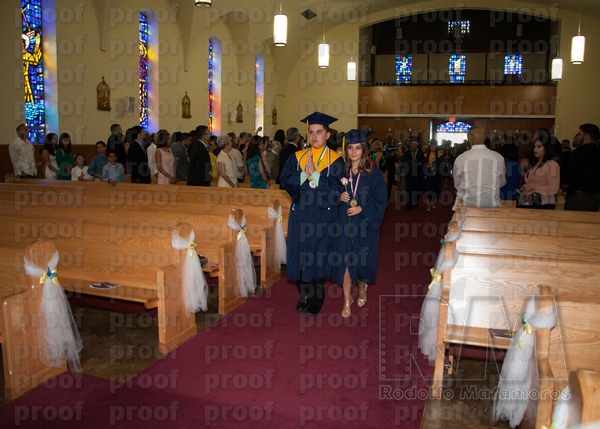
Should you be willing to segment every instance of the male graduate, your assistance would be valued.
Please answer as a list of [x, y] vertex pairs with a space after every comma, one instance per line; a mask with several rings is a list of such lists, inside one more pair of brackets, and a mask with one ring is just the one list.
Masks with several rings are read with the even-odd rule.
[[337, 119], [319, 112], [315, 112], [301, 121], [307, 124], [310, 148], [295, 152], [284, 164], [280, 177], [280, 185], [291, 195], [292, 201], [288, 224], [287, 279], [296, 281], [300, 297], [295, 309], [313, 316], [318, 314], [324, 302], [326, 279], [332, 277], [332, 265], [337, 263], [330, 258], [335, 255], [334, 239], [339, 238], [339, 228], [336, 227], [339, 198], [344, 189], [341, 180], [344, 173], [344, 162], [340, 155], [326, 147], [326, 143], [330, 135], [328, 126]]

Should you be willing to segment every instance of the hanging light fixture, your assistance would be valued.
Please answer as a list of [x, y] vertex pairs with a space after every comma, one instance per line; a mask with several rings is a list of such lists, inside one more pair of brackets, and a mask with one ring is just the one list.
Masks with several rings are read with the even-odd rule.
[[280, 2], [280, 12], [274, 16], [274, 46], [286, 46], [287, 42], [287, 15], [282, 13], [282, 7]]
[[199, 7], [202, 6], [207, 7], [211, 7], [212, 1], [213, 0], [195, 0], [195, 6]]
[[563, 60], [561, 59], [559, 54], [560, 50], [560, 22], [558, 28], [559, 37], [556, 50], [556, 58], [552, 59], [551, 72], [551, 80], [556, 81], [560, 81], [562, 78]]
[[323, 40], [321, 44], [319, 44], [318, 51], [318, 64], [319, 68], [327, 68], [329, 65], [329, 45], [325, 41], [325, 4], [325, 0], [324, 0], [323, 15], [324, 13], [323, 20]]
[[[351, 82], [356, 81], [357, 70], [357, 66], [356, 62], [353, 61], [353, 57], [351, 53], [351, 58], [350, 60], [347, 64], [347, 81]], [[352, 33], [352, 38], [354, 35], [354, 23], [352, 23], [351, 29]], [[353, 7], [354, 7], [354, 2], [352, 3]]]
[[580, 3], [580, 10], [579, 19], [578, 32], [577, 36], [573, 36], [571, 47], [571, 64], [581, 64], [584, 62], [585, 44], [585, 36], [580, 34], [581, 14], [581, 1]]

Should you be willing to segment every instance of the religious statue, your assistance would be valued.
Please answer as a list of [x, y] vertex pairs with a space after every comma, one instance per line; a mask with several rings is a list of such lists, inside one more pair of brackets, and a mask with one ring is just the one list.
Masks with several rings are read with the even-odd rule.
[[110, 89], [104, 79], [104, 76], [102, 76], [102, 80], [100, 84], [98, 84], [97, 89], [97, 109], [100, 110], [111, 111], [110, 100]]
[[236, 122], [239, 123], [243, 123], [243, 108], [240, 101], [237, 107], [236, 112]]
[[272, 112], [272, 123], [273, 125], [277, 125], [278, 121], [277, 120], [277, 111], [275, 105]]
[[191, 118], [191, 101], [186, 92], [185, 91], [185, 95], [182, 99], [182, 118]]

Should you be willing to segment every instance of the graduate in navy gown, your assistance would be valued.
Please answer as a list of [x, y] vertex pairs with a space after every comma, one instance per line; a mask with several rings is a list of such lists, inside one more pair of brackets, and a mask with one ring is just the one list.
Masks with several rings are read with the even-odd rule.
[[339, 198], [343, 190], [341, 179], [344, 173], [344, 163], [341, 156], [327, 147], [326, 142], [330, 135], [328, 125], [337, 120], [318, 111], [301, 121], [308, 124], [308, 139], [311, 147], [294, 153], [286, 162], [281, 172], [280, 185], [290, 194], [292, 201], [288, 223], [287, 270], [287, 280], [296, 281], [300, 297], [296, 306], [296, 310], [312, 315], [318, 314], [324, 302], [326, 278], [332, 278], [332, 266], [335, 262], [335, 241], [339, 236], [339, 228], [335, 228], [338, 217]]
[[337, 250], [342, 256], [343, 263], [335, 267], [335, 274], [333, 280], [343, 285], [344, 303], [342, 315], [345, 319], [351, 315], [351, 307], [353, 300], [351, 293], [352, 285], [358, 283], [359, 292], [357, 304], [360, 308], [367, 303], [367, 283], [373, 283], [376, 279], [378, 261], [379, 231], [385, 211], [387, 199], [387, 190], [382, 172], [377, 168], [372, 167], [367, 156], [367, 150], [366, 139], [369, 132], [365, 130], [351, 130], [346, 135], [346, 154], [345, 177], [344, 183], [348, 182], [345, 192], [341, 194], [340, 199], [342, 203], [339, 208], [339, 221], [344, 228], [344, 233], [337, 241]]

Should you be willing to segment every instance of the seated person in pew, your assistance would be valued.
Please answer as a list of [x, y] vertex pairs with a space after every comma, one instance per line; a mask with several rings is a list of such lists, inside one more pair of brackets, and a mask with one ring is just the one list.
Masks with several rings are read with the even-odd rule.
[[117, 163], [117, 154], [114, 152], [110, 152], [108, 156], [109, 163], [103, 167], [103, 171], [102, 180], [108, 183], [115, 187], [117, 182], [125, 183], [125, 177], [123, 164]]
[[472, 128], [467, 135], [472, 148], [457, 157], [454, 164], [453, 177], [457, 194], [453, 210], [457, 207], [458, 201], [464, 200], [467, 206], [474, 207], [500, 207], [500, 190], [506, 183], [506, 169], [503, 157], [485, 146], [486, 135], [484, 130], [480, 128]]
[[548, 130], [544, 129], [541, 129], [534, 135], [533, 160], [529, 162], [533, 165], [525, 175], [524, 180], [524, 184], [520, 189], [521, 197], [517, 203], [517, 207], [521, 207], [537, 209], [555, 209], [556, 205], [556, 195], [560, 186], [560, 166], [553, 159], [552, 136]]

